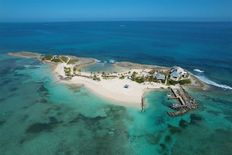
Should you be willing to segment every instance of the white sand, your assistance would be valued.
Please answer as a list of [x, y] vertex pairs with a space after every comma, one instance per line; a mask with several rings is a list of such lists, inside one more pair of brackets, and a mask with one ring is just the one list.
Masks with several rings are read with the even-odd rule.
[[[114, 101], [118, 104], [127, 106], [131, 106], [140, 108], [141, 106], [141, 100], [143, 95], [146, 90], [150, 89], [161, 88], [161, 87], [165, 88], [168, 87], [162, 84], [151, 82], [153, 83], [144, 83], [140, 84], [136, 82], [132, 81], [128, 79], [121, 79], [117, 78], [113, 79], [102, 79], [101, 77], [101, 81], [95, 81], [91, 79], [84, 77], [76, 76], [71, 79], [72, 80], [64, 81], [62, 80], [61, 82], [74, 85], [83, 85], [94, 93], [100, 96]], [[55, 72], [56, 74], [64, 76], [63, 65], [65, 64], [60, 64], [56, 66]], [[124, 88], [126, 84], [130, 86], [128, 88]], [[82, 75], [85, 74], [90, 74], [88, 73], [82, 73]]]

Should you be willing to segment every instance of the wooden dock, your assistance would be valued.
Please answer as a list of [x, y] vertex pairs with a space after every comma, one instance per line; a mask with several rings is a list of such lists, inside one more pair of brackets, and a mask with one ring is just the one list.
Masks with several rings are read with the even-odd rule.
[[170, 104], [170, 108], [177, 110], [180, 109], [187, 108], [187, 105], [176, 104], [172, 104], [171, 106]]
[[197, 108], [197, 104], [195, 100], [195, 99], [192, 98], [188, 93], [182, 86], [177, 86], [179, 87], [172, 87], [170, 88], [172, 93], [173, 93], [173, 96], [170, 98], [177, 99], [179, 103], [175, 104], [173, 104], [169, 107], [175, 110], [177, 110], [178, 111], [168, 112], [168, 115], [172, 117], [182, 115], [186, 113], [187, 112], [192, 109], [196, 109]]
[[171, 112], [167, 112], [169, 116], [174, 117], [182, 115], [188, 112], [190, 110], [186, 109], [182, 109], [182, 110]]
[[178, 99], [181, 105], [186, 105], [186, 104], [181, 95], [178, 89], [175, 89], [171, 88], [171, 90], [173, 93], [175, 98]]
[[144, 98], [143, 96], [141, 99], [141, 112], [144, 112], [145, 111]]

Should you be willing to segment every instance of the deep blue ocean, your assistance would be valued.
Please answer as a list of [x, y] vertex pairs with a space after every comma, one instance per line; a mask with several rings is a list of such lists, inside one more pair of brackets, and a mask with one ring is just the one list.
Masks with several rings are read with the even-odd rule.
[[[45, 154], [49, 155], [88, 154], [107, 154], [126, 154], [151, 155], [149, 154], [200, 155], [228, 155], [232, 154], [232, 22], [124, 22], [68, 22], [46, 23], [0, 23], [0, 155], [30, 154], [38, 155]], [[179, 65], [193, 73], [211, 86], [209, 90], [203, 91], [192, 89], [188, 91], [198, 100], [200, 108], [183, 116], [171, 119], [166, 113], [169, 109], [168, 105], [172, 102], [166, 98], [167, 92], [162, 90], [146, 94], [146, 102], [149, 106], [145, 113], [141, 114], [138, 110], [115, 105], [93, 94], [84, 88], [70, 88], [54, 81], [46, 65], [33, 60], [10, 57], [6, 54], [13, 51], [27, 51], [58, 54], [70, 54], [78, 56], [98, 58], [101, 62], [120, 61], [128, 61], [140, 63], [167, 66]]]
[[230, 77], [232, 77], [232, 22], [68, 22], [64, 23], [16, 23], [0, 24], [0, 53], [20, 50], [33, 51], [45, 53], [57, 53], [72, 54], [80, 56], [93, 57], [102, 60], [106, 60], [113, 59], [117, 61], [130, 61], [149, 64], [163, 65], [165, 66], [180, 65], [190, 70], [197, 69], [204, 70], [208, 77], [214, 81], [232, 86], [232, 81]]

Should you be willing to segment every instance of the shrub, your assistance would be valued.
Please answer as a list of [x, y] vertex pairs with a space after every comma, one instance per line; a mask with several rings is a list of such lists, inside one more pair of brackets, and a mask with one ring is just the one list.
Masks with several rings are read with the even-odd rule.
[[106, 73], [104, 72], [102, 72], [102, 77], [105, 77], [106, 75]]
[[134, 81], [136, 81], [138, 83], [142, 83], [146, 80], [142, 77], [136, 77]]
[[51, 60], [53, 57], [53, 55], [46, 55], [42, 57], [42, 60]]
[[66, 76], [70, 76], [71, 74], [71, 68], [67, 67], [64, 67], [64, 71]]
[[69, 61], [67, 60], [69, 59], [65, 56], [60, 56], [60, 60], [61, 59], [65, 62]]
[[169, 78], [168, 83], [170, 85], [174, 85], [180, 83], [178, 81], [170, 80]]
[[191, 84], [191, 80], [189, 79], [182, 79], [184, 80], [176, 81], [172, 80], [168, 80], [168, 84], [170, 85], [181, 84], [179, 85]]
[[100, 81], [100, 78], [95, 75], [97, 74], [94, 74], [93, 79], [94, 80], [96, 81]]
[[191, 80], [189, 79], [185, 79], [178, 82], [182, 85], [188, 84], [191, 84]]
[[120, 79], [124, 79], [126, 77], [123, 75], [118, 78]]
[[58, 58], [56, 57], [51, 61], [59, 63], [57, 62], [63, 62]]
[[78, 60], [76, 59], [69, 59], [71, 60], [67, 63], [70, 64], [74, 64], [78, 62]]
[[146, 76], [146, 81], [153, 82], [155, 82], [155, 78], [154, 80], [153, 76], [148, 76], [147, 78]]
[[131, 80], [134, 81], [135, 81], [137, 73], [138, 72], [133, 72], [131, 76]]

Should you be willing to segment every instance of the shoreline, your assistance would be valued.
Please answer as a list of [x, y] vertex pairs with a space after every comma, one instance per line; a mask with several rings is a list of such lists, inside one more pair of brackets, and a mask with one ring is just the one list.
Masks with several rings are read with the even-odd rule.
[[[108, 100], [113, 101], [113, 102], [123, 106], [128, 106], [138, 108], [142, 107], [141, 106], [141, 99], [144, 95], [145, 93], [153, 90], [162, 89], [162, 88], [166, 89], [169, 87], [162, 84], [153, 83], [151, 84], [139, 84], [135, 82], [128, 79], [106, 79], [108, 80], [101, 79], [101, 81], [94, 81], [94, 80], [83, 77], [76, 76], [71, 79], [67, 80], [63, 80], [59, 77], [62, 73], [63, 76], [62, 70], [62, 66], [57, 65], [55, 69], [53, 70], [53, 74], [56, 80], [57, 81], [70, 86], [83, 87], [84, 87], [96, 95]], [[131, 88], [124, 88], [124, 87], [127, 83], [130, 87]]]
[[[82, 58], [74, 56], [61, 55], [58, 58], [60, 62], [52, 62], [53, 58], [49, 60], [44, 60], [44, 57], [42, 57], [42, 54], [27, 52], [18, 52], [16, 53], [9, 53], [9, 55], [18, 57], [29, 58], [37, 59], [45, 63], [50, 64], [51, 68], [51, 73], [53, 74], [56, 81], [71, 86], [84, 87], [92, 92], [98, 96], [112, 101], [117, 104], [124, 106], [128, 106], [137, 108], [141, 108], [141, 101], [145, 93], [159, 89], [167, 89], [171, 86], [160, 82], [155, 82], [151, 81], [147, 82], [145, 81], [141, 83], [134, 81], [130, 78], [131, 74], [135, 72], [139, 74], [144, 74], [145, 70], [148, 74], [148, 72], [155, 69], [159, 71], [166, 72], [170, 70], [170, 68], [166, 67], [152, 65], [138, 64], [130, 62], [117, 62], [113, 65], [127, 69], [127, 71], [123, 72], [108, 74], [106, 75], [102, 73], [82, 72], [75, 73], [72, 71], [73, 76], [67, 76], [66, 68], [72, 68], [76, 67], [75, 71], [76, 70], [81, 70], [83, 67], [97, 63], [96, 59], [90, 58]], [[205, 90], [204, 84], [200, 81], [192, 74], [190, 74], [190, 79], [195, 83], [190, 85], [185, 85], [188, 87], [192, 87], [201, 89]], [[75, 63], [69, 64], [70, 60], [75, 60]], [[66, 57], [65, 61], [60, 57]], [[120, 77], [123, 76], [123, 78]]]

